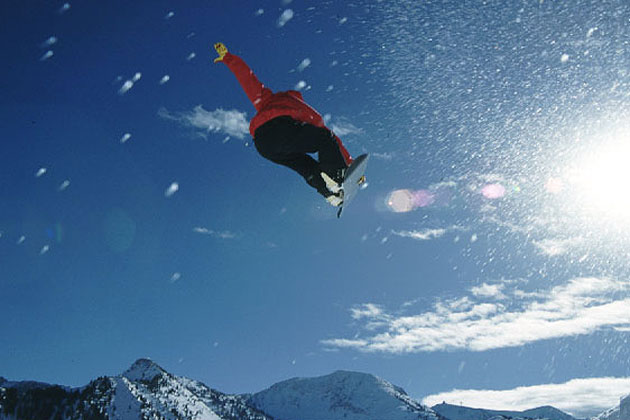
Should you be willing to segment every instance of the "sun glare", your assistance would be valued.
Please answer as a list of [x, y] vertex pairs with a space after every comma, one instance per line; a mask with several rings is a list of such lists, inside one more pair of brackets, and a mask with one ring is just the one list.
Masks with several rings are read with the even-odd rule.
[[630, 226], [630, 136], [624, 134], [594, 149], [589, 153], [571, 164], [565, 178], [570, 185], [573, 193], [573, 205], [590, 216], [596, 218], [601, 222]]

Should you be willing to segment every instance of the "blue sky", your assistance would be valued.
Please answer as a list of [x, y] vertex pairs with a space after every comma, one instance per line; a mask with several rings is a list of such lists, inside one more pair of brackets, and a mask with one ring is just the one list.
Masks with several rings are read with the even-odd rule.
[[[276, 0], [249, 2], [161, 1], [96, 4], [31, 1], [4, 7], [0, 26], [2, 139], [0, 198], [0, 303], [4, 321], [0, 326], [0, 374], [12, 380], [29, 379], [79, 386], [96, 377], [120, 373], [137, 358], [148, 356], [175, 374], [193, 377], [227, 393], [253, 392], [290, 377], [323, 375], [337, 369], [370, 372], [401, 386], [414, 398], [497, 408], [550, 404], [579, 415], [596, 414], [630, 392], [630, 287], [628, 257], [630, 204], [626, 192], [630, 99], [628, 6], [624, 1], [562, 3], [546, 1], [437, 1], [321, 2]], [[296, 175], [259, 157], [246, 128], [254, 110], [229, 70], [213, 61], [212, 43], [219, 41], [244, 59], [272, 90], [300, 89], [308, 102], [322, 113], [353, 155], [370, 152], [369, 186], [338, 221], [333, 210]]]

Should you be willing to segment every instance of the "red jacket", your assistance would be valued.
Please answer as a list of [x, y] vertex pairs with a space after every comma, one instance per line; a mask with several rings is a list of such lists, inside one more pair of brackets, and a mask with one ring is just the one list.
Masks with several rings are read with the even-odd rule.
[[[327, 128], [321, 115], [305, 102], [300, 92], [292, 90], [274, 93], [260, 82], [254, 73], [241, 58], [228, 52], [222, 60], [234, 74], [252, 103], [256, 109], [257, 113], [250, 122], [250, 133], [254, 138], [256, 129], [265, 123], [279, 116], [289, 116], [293, 119], [320, 127]], [[347, 165], [352, 162], [352, 158], [338, 137], [333, 133]]]

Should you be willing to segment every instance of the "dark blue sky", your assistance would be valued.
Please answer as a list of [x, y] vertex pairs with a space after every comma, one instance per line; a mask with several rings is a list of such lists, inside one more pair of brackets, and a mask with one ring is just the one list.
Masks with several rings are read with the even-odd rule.
[[[28, 1], [4, 6], [0, 24], [0, 135], [2, 139], [0, 204], [0, 375], [13, 380], [30, 379], [79, 386], [98, 376], [120, 373], [138, 357], [150, 357], [173, 373], [195, 378], [228, 393], [252, 392], [293, 376], [316, 376], [340, 369], [371, 372], [405, 388], [415, 399], [459, 389], [436, 398], [479, 405], [554, 405], [582, 416], [606, 408], [630, 391], [628, 241], [630, 230], [626, 190], [630, 99], [629, 6], [622, 1], [435, 1], [323, 2], [277, 0], [250, 2], [224, 1], [75, 3]], [[322, 113], [353, 155], [370, 152], [369, 182], [342, 219], [296, 175], [257, 156], [245, 123], [255, 112], [230, 71], [214, 60], [213, 43], [219, 41], [246, 60], [263, 82], [273, 90], [301, 89], [306, 100]], [[504, 390], [500, 398], [476, 400], [464, 390]], [[601, 395], [601, 406], [583, 406], [574, 402], [580, 393]], [[557, 384], [552, 393], [540, 386]]]

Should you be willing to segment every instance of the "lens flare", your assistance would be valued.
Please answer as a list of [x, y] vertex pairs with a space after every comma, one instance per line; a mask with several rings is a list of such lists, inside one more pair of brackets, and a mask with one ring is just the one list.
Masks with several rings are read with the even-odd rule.
[[413, 202], [413, 195], [410, 190], [404, 189], [400, 190], [396, 190], [389, 194], [387, 201], [388, 206], [393, 212], [400, 213], [412, 211], [414, 209]]
[[554, 177], [550, 177], [545, 184], [545, 189], [548, 193], [552, 194], [556, 194], [560, 193], [563, 189], [564, 187], [564, 183], [562, 179], [560, 178]]
[[418, 190], [414, 191], [407, 189], [399, 189], [401, 190], [396, 190], [390, 193], [387, 199], [387, 205], [393, 212], [400, 213], [409, 212], [421, 207], [427, 207], [435, 202], [435, 194], [428, 190]]
[[498, 199], [504, 197], [506, 193], [506, 188], [502, 184], [498, 183], [486, 184], [482, 189], [481, 192], [484, 197], [488, 199]]

